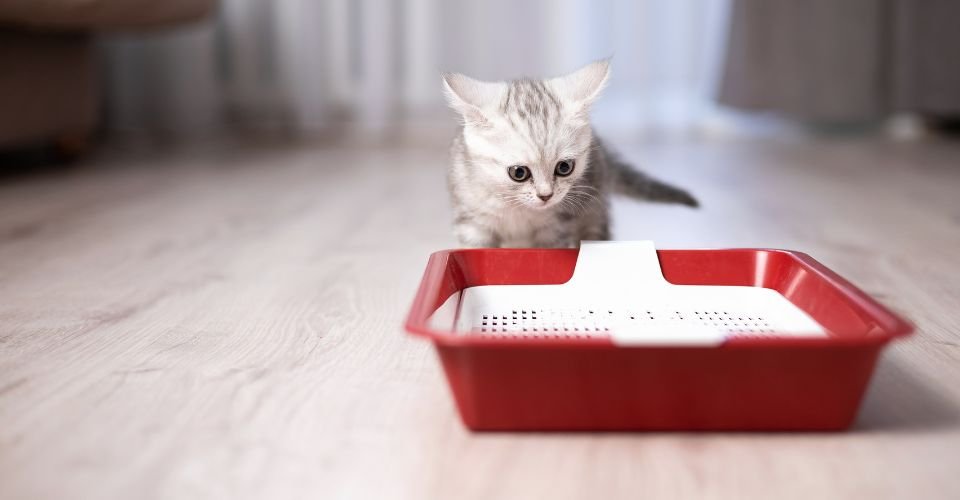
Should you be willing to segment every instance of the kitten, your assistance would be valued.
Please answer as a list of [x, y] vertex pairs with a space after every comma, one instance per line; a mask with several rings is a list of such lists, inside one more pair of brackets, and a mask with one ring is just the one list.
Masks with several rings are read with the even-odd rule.
[[443, 74], [443, 83], [448, 102], [462, 117], [463, 125], [452, 145], [448, 183], [455, 215], [454, 232], [462, 245], [470, 247], [576, 247], [581, 240], [605, 240], [610, 238], [608, 197], [613, 192], [653, 201], [698, 206], [698, 201], [685, 191], [654, 179], [632, 168], [612, 154], [594, 134], [589, 119], [589, 108], [607, 82], [609, 69], [608, 61], [597, 61], [565, 76], [546, 80], [518, 80], [510, 82], [481, 82], [459, 74]]

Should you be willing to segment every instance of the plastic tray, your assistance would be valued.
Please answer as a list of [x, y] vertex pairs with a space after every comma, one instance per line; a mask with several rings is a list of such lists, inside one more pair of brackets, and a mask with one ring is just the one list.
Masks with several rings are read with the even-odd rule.
[[618, 346], [605, 337], [504, 337], [471, 335], [431, 326], [431, 315], [455, 293], [472, 286], [518, 284], [561, 284], [572, 277], [579, 250], [555, 249], [473, 249], [443, 251], [432, 254], [405, 325], [408, 332], [433, 340], [464, 424], [472, 430], [843, 430], [852, 424], [882, 348], [891, 340], [912, 333], [912, 326], [809, 256], [799, 252], [766, 249], [658, 250], [657, 254], [664, 278], [672, 284], [753, 286], [774, 289], [824, 327], [828, 336], [809, 338], [769, 336], [730, 338], [716, 346]]

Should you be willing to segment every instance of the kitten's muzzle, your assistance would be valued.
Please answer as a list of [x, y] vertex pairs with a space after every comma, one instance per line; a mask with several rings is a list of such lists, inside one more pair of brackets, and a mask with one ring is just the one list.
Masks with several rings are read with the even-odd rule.
[[538, 192], [537, 197], [543, 201], [546, 202], [552, 198], [553, 194], [554, 193], [540, 194]]

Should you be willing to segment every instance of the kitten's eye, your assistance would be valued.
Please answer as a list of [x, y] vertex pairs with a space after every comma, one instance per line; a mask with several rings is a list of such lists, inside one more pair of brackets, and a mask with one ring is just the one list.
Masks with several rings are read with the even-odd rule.
[[564, 177], [570, 175], [574, 169], [574, 160], [564, 160], [557, 163], [555, 169], [555, 174]]
[[517, 182], [522, 182], [526, 180], [531, 176], [530, 171], [528, 167], [524, 166], [510, 166], [508, 170], [509, 177], [513, 180]]

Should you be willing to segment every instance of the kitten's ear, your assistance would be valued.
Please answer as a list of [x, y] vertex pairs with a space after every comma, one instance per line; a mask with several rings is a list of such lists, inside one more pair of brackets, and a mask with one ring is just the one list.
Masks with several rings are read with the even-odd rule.
[[576, 112], [586, 111], [593, 102], [598, 97], [608, 81], [609, 75], [609, 60], [600, 60], [589, 64], [567, 75], [548, 80], [547, 83], [556, 94]]
[[463, 116], [465, 123], [475, 125], [487, 125], [489, 121], [485, 111], [492, 105], [500, 102], [504, 88], [504, 83], [482, 82], [457, 73], [442, 73], [444, 92], [449, 106]]

